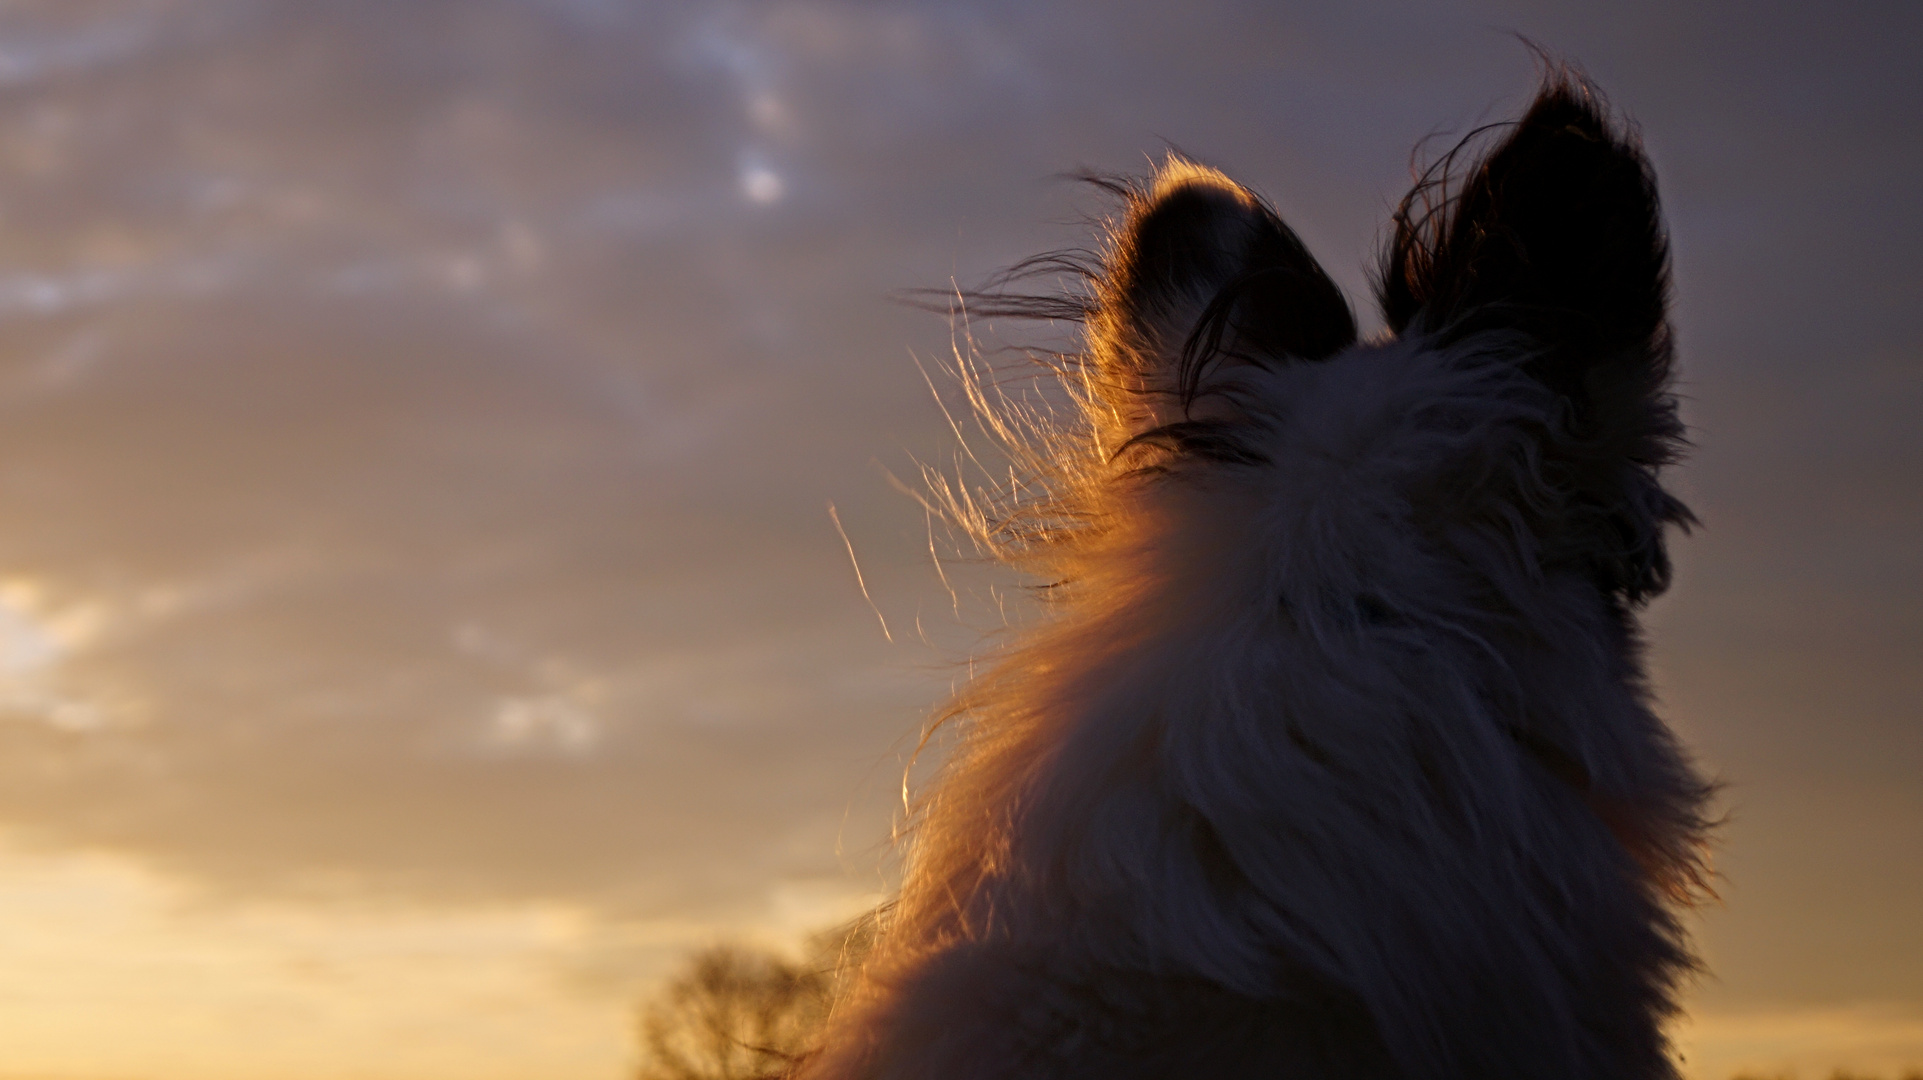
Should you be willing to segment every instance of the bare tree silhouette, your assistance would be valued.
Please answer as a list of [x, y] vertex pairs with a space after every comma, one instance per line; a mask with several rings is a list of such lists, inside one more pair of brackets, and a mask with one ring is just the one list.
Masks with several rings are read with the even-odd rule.
[[642, 1006], [637, 1029], [643, 1058], [635, 1080], [763, 1080], [781, 1075], [796, 1058], [806, 1052], [826, 1015], [834, 984], [832, 963], [792, 962], [771, 952], [721, 944], [696, 953], [656, 999]]

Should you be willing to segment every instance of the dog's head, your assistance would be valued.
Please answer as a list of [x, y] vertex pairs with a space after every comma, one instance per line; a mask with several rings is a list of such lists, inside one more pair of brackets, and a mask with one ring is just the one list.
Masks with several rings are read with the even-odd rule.
[[[1667, 319], [1668, 257], [1652, 172], [1633, 133], [1610, 119], [1591, 87], [1566, 76], [1547, 82], [1521, 120], [1478, 131], [1428, 169], [1398, 207], [1375, 287], [1388, 334], [1435, 349], [1499, 347], [1551, 402], [1527, 453], [1540, 484], [1527, 493], [1489, 489], [1486, 497], [1511, 500], [1503, 514], [1524, 518], [1545, 569], [1578, 568], [1612, 599], [1634, 605], [1661, 592], [1670, 581], [1663, 526], [1689, 523], [1688, 511], [1658, 485], [1655, 473], [1677, 455], [1683, 435], [1671, 395], [1672, 349]], [[1121, 420], [1112, 449], [1149, 442], [1201, 454], [1246, 454], [1197, 405], [1215, 383], [1245, 364], [1265, 368], [1325, 361], [1357, 346], [1355, 321], [1340, 290], [1271, 207], [1214, 170], [1173, 159], [1146, 188], [1127, 190], [1128, 208], [1099, 274], [1088, 314], [1088, 343], [1106, 404]], [[1456, 503], [1445, 512], [1475, 515], [1477, 507]]]

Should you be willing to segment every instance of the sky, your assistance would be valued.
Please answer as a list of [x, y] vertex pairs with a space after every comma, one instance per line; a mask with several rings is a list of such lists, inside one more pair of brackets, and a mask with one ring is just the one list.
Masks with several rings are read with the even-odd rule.
[[1366, 275], [1416, 147], [1518, 111], [1536, 76], [1523, 36], [1580, 65], [1639, 126], [1660, 178], [1674, 249], [1683, 408], [1697, 449], [1673, 481], [1704, 522], [1677, 545], [1677, 586], [1647, 612], [1660, 707], [1722, 788], [1716, 902], [1693, 922], [1709, 967], [1676, 1034], [1691, 1077], [1923, 1068], [1923, 404], [1922, 9], [1908, 4], [1139, 3], [575, 0], [14, 0], [0, 4], [0, 1080], [614, 1080], [632, 1064], [632, 1006], [691, 949], [730, 938], [786, 947], [875, 903], [887, 886], [886, 836], [916, 735], [1020, 590], [968, 567], [960, 604], [941, 585], [922, 508], [890, 482], [958, 452], [940, 406], [952, 326], [895, 301], [900, 290], [974, 283], [1032, 253], [1088, 242], [1103, 203], [1066, 172], [1141, 173], [1172, 147], [1223, 169], [1273, 200], [1374, 326]]

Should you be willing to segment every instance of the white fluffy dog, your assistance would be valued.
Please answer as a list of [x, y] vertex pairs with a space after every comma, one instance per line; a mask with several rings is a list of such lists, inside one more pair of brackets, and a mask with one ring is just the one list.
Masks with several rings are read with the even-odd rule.
[[1669, 383], [1667, 251], [1651, 171], [1634, 137], [1578, 78], [1553, 74], [1521, 120], [1479, 133], [1433, 167], [1400, 206], [1376, 290], [1390, 332], [1359, 342], [1346, 300], [1268, 205], [1217, 172], [1173, 158], [1145, 185], [1113, 185], [1126, 211], [1068, 299], [980, 294], [975, 311], [1077, 316], [1085, 323], [1080, 361], [1066, 370], [1079, 407], [1028, 448], [1043, 470], [987, 529], [1010, 562], [1052, 584], [1048, 616], [998, 654], [953, 705], [961, 742], [910, 821], [903, 887], [817, 1052], [796, 1065], [801, 1080], [919, 1080], [1330, 1077], [1632, 1079], [1676, 1076], [1662, 1027], [1692, 961], [1675, 910], [1702, 888], [1705, 787], [1647, 701], [1634, 611], [1669, 583], [1663, 531], [1690, 518], [1657, 479], [1683, 442]]

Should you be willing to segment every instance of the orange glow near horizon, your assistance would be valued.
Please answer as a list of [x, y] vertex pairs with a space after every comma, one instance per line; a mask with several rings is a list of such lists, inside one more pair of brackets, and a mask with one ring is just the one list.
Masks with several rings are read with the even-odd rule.
[[[0, 843], [0, 963], [9, 987], [0, 997], [0, 1044], [6, 1048], [6, 1076], [238, 1080], [269, 1075], [294, 1080], [518, 1080], [529, 1076], [615, 1078], [632, 1069], [634, 1009], [648, 978], [604, 970], [604, 959], [636, 951], [656, 956], [657, 976], [703, 945], [733, 939], [792, 953], [806, 934], [860, 911], [875, 898], [807, 890], [772, 897], [762, 923], [671, 920], [610, 926], [586, 911], [536, 904], [463, 907], [368, 901], [246, 901], [202, 896], [117, 856], [50, 853]], [[1923, 1054], [1923, 1009], [1886, 1004], [1700, 1012], [1680, 1020], [1674, 1034], [1690, 1080], [1751, 1076], [1824, 1078], [1834, 1071], [1898, 1080]]]

